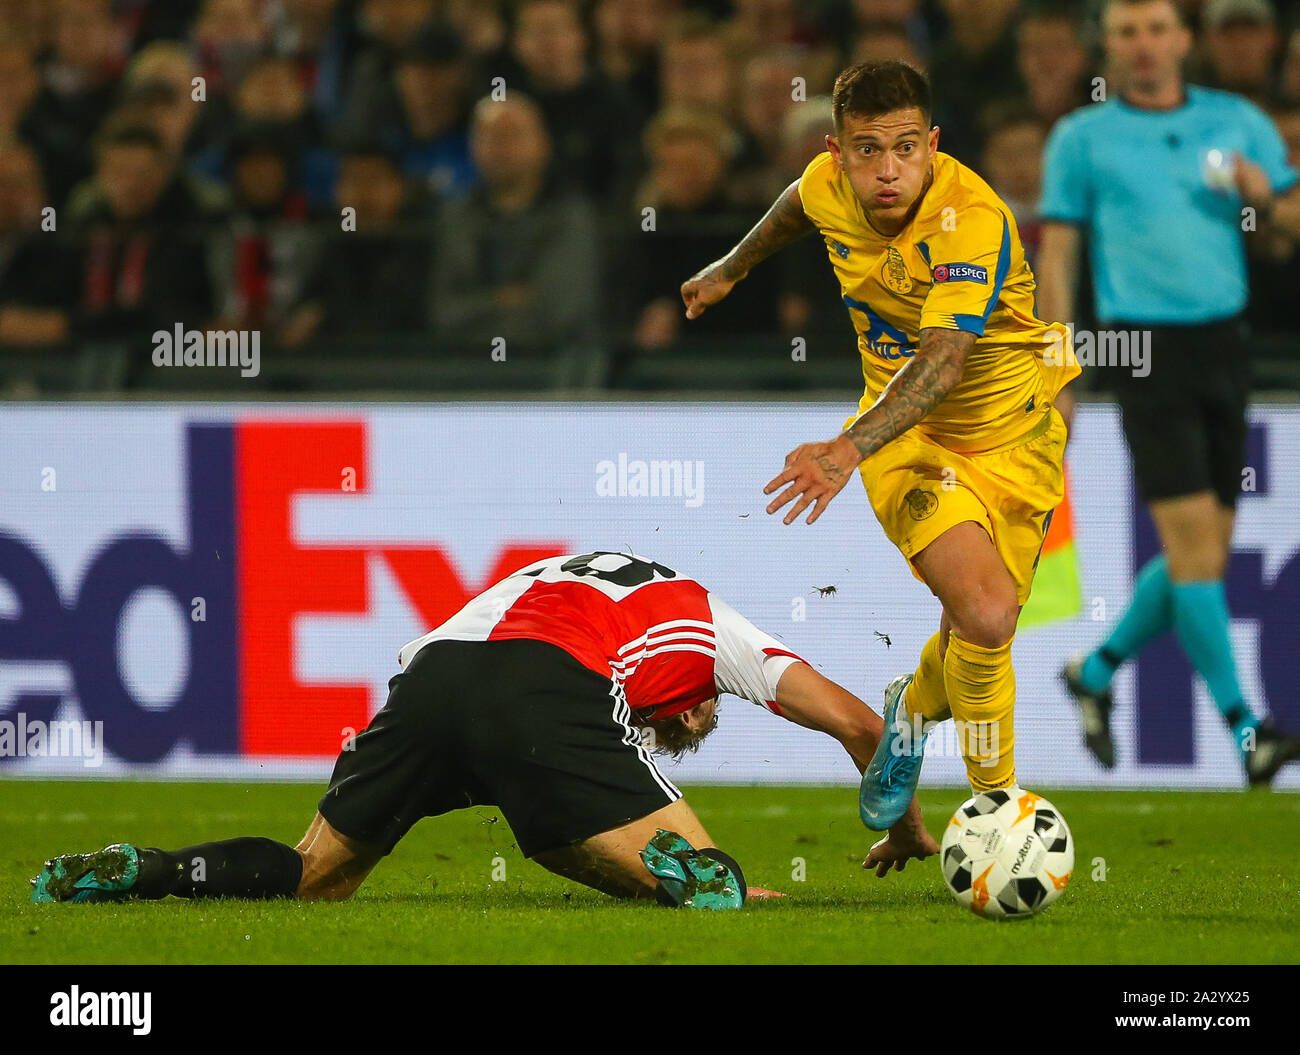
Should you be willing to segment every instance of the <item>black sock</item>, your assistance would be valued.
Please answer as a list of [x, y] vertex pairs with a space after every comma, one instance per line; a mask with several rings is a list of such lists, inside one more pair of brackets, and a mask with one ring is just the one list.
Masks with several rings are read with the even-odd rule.
[[301, 879], [302, 859], [294, 848], [270, 839], [246, 837], [196, 845], [171, 852], [152, 848], [140, 849], [140, 871], [135, 888], [140, 897], [152, 899], [173, 895], [185, 898], [231, 897], [258, 899], [294, 896]]

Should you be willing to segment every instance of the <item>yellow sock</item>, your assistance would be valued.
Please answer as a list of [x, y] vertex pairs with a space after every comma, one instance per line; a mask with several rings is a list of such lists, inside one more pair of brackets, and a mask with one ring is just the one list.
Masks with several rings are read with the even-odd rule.
[[951, 716], [945, 683], [943, 658], [940, 653], [940, 635], [937, 631], [923, 647], [917, 669], [904, 694], [903, 702], [909, 717], [919, 714], [927, 721], [943, 721]]
[[1011, 642], [991, 649], [969, 643], [950, 632], [944, 663], [944, 681], [953, 717], [959, 722], [958, 735], [972, 789], [977, 793], [1015, 784], [1013, 716], [1015, 695], [1015, 680], [1011, 660]]

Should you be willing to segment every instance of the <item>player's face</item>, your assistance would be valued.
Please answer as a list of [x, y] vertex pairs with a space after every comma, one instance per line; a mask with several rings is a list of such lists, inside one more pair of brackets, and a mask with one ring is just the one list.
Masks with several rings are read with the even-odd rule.
[[1152, 0], [1148, 3], [1110, 5], [1105, 14], [1105, 48], [1113, 71], [1126, 85], [1146, 91], [1157, 90], [1180, 76], [1182, 63], [1191, 47], [1191, 35], [1178, 19], [1172, 0]]
[[715, 697], [694, 706], [682, 714], [682, 721], [692, 739], [698, 738], [700, 740], [710, 732], [715, 725], [716, 715], [717, 698]]
[[939, 128], [931, 128], [919, 108], [914, 107], [871, 117], [846, 114], [838, 136], [827, 136], [827, 147], [846, 175], [870, 222], [883, 231], [899, 226], [923, 190], [938, 143]]

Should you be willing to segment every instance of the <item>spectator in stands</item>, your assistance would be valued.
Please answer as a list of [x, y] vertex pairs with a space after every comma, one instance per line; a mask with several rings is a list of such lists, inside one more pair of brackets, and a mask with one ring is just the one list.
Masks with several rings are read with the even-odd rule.
[[652, 114], [658, 109], [659, 89], [659, 45], [667, 26], [668, 0], [597, 0], [594, 12], [595, 44], [596, 61], [604, 75], [623, 89], [640, 114]]
[[1017, 67], [1025, 89], [1016, 95], [1026, 100], [1030, 108], [1050, 128], [1060, 117], [1089, 102], [1089, 56], [1083, 41], [1083, 23], [1071, 6], [1032, 8], [1019, 19], [1016, 29]]
[[[781, 328], [788, 334], [804, 336], [808, 341], [810, 355], [821, 351], [815, 345], [824, 340], [829, 347], [843, 349], [846, 311], [838, 280], [829, 262], [824, 243], [819, 239], [810, 237], [793, 243], [774, 260], [781, 272], [779, 314]], [[783, 152], [782, 177], [786, 186], [798, 179], [811, 161], [826, 150], [826, 136], [834, 133], [831, 96], [819, 95], [792, 109], [786, 116], [782, 130]]]
[[982, 117], [984, 147], [978, 170], [1011, 210], [1016, 221], [1027, 258], [1032, 265], [1042, 238], [1042, 223], [1038, 213], [1038, 203], [1041, 195], [1042, 157], [1049, 126], [1032, 108], [1012, 102], [990, 105]]
[[35, 124], [32, 106], [40, 87], [40, 77], [30, 51], [21, 45], [0, 42], [0, 143], [19, 138], [34, 142]]
[[[428, 328], [428, 299], [434, 243], [430, 228], [431, 214], [428, 197], [407, 179], [396, 156], [377, 146], [357, 145], [342, 152], [334, 202], [340, 221], [334, 223], [304, 297], [281, 334], [281, 343], [297, 347], [318, 336], [338, 340], [372, 335], [415, 334]], [[344, 210], [351, 210], [352, 223], [343, 226]]]
[[193, 26], [192, 39], [197, 52], [201, 74], [205, 79], [208, 92], [213, 95], [232, 91], [244, 78], [254, 60], [265, 52], [270, 40], [270, 27], [262, 15], [258, 0], [205, 0]]
[[731, 198], [736, 203], [767, 207], [789, 184], [781, 167], [784, 146], [783, 131], [786, 115], [805, 104], [805, 99], [794, 100], [794, 80], [806, 74], [807, 66], [800, 61], [804, 56], [800, 50], [786, 47], [755, 53], [744, 66], [740, 109], [741, 119], [741, 147], [733, 168]]
[[67, 209], [69, 224], [79, 238], [80, 331], [87, 337], [124, 341], [132, 353], [128, 384], [150, 363], [150, 333], [179, 323], [202, 329], [213, 315], [213, 295], [204, 247], [202, 222], [221, 218], [217, 203], [204, 201], [177, 167], [157, 132], [146, 126], [109, 121], [96, 142], [94, 175], [72, 192]]
[[630, 191], [636, 163], [635, 136], [640, 123], [634, 108], [615, 83], [588, 62], [589, 41], [576, 0], [520, 0], [510, 44], [524, 91], [540, 105], [553, 146], [557, 178], [575, 182], [593, 201], [610, 208], [618, 197]]
[[1020, 0], [984, 0], [980, 3], [971, 3], [966, 0], [942, 0], [942, 7], [949, 21], [949, 35], [934, 51], [930, 69], [936, 103], [944, 120], [937, 120], [943, 130], [939, 148], [968, 164], [977, 163], [981, 147], [978, 120], [981, 111], [989, 102], [1013, 93], [1018, 89], [1015, 42], [1012, 27]]
[[198, 67], [186, 46], [170, 41], [155, 41], [136, 53], [130, 61], [123, 79], [123, 103], [138, 102], [147, 112], [142, 116], [163, 138], [167, 146], [177, 158], [190, 154], [202, 136], [199, 126], [204, 114], [212, 108], [205, 108], [206, 89], [202, 92], [203, 102], [196, 98], [194, 79], [199, 75]]
[[1274, 93], [1274, 67], [1281, 41], [1277, 30], [1275, 13], [1269, 0], [1210, 0], [1202, 13], [1203, 45], [1211, 85], [1248, 97], [1259, 106], [1268, 105]]
[[1288, 106], [1300, 106], [1300, 27], [1291, 32], [1280, 76], [1278, 93], [1280, 102]]
[[733, 87], [734, 71], [732, 54], [728, 47], [724, 36], [708, 17], [697, 11], [677, 18], [670, 26], [661, 48], [660, 83], [662, 108], [695, 107], [711, 110], [729, 120], [734, 110]]
[[427, 24], [433, 21], [436, 9], [435, 0], [361, 0], [357, 14], [358, 28], [364, 41], [361, 52], [355, 59], [348, 77], [342, 116], [335, 130], [344, 141], [360, 141], [370, 136], [394, 110], [393, 72], [399, 55]]
[[891, 60], [904, 62], [921, 71], [926, 71], [926, 63], [921, 53], [902, 24], [887, 22], [862, 25], [854, 39], [850, 54], [850, 62], [855, 63], [887, 61]]
[[[1247, 239], [1250, 290], [1251, 294], [1247, 314], [1254, 330], [1265, 338], [1286, 334], [1289, 357], [1293, 359], [1298, 333], [1294, 307], [1296, 293], [1300, 288], [1300, 240], [1274, 224], [1265, 224]], [[1300, 105], [1274, 109], [1270, 114], [1287, 147], [1290, 166], [1300, 172]]]
[[[861, 40], [869, 30], [883, 34], [887, 27], [903, 33], [907, 38], [911, 49], [924, 59], [928, 59], [933, 43], [930, 27], [923, 13], [921, 0], [852, 0], [849, 13], [851, 21], [850, 26], [840, 35], [846, 38], [851, 37]], [[909, 61], [900, 55], [882, 55], [873, 57], [883, 59], [896, 58], [901, 61]], [[920, 64], [914, 64], [919, 70], [925, 67]]]
[[64, 247], [54, 232], [41, 229], [42, 210], [48, 205], [37, 157], [33, 149], [14, 140], [0, 144], [0, 346], [44, 346], [62, 342], [68, 337], [71, 277]]
[[476, 178], [469, 151], [468, 118], [471, 69], [460, 35], [448, 26], [434, 25], [424, 28], [398, 58], [393, 74], [399, 113], [390, 136], [393, 150], [397, 153], [407, 175], [435, 195], [463, 190]]
[[597, 234], [590, 205], [570, 187], [551, 178], [552, 147], [540, 106], [519, 91], [510, 91], [503, 102], [485, 98], [474, 109], [471, 125], [471, 150], [482, 181], [469, 193], [444, 205], [440, 218], [434, 285], [434, 316], [440, 340], [461, 350], [481, 349], [486, 356], [495, 337], [505, 338], [509, 346], [547, 350], [591, 338], [594, 314], [599, 304], [596, 273]]
[[504, 9], [504, 0], [446, 0], [443, 10], [443, 16], [460, 35], [470, 56], [476, 61], [488, 61], [500, 55], [506, 47], [508, 30]]
[[217, 303], [221, 327], [266, 331], [265, 337], [278, 340], [279, 331], [303, 298], [306, 282], [314, 267], [317, 241], [308, 225], [309, 211], [306, 196], [293, 182], [296, 160], [291, 146], [284, 143], [275, 129], [252, 126], [237, 133], [227, 155], [232, 203], [231, 220], [210, 243], [212, 265], [217, 287]]
[[[720, 258], [754, 222], [754, 208], [738, 210], [728, 197], [730, 168], [737, 136], [721, 117], [707, 110], [678, 108], [664, 111], [653, 120], [646, 132], [646, 150], [650, 160], [650, 176], [636, 195], [637, 209], [654, 208], [654, 229], [640, 233], [628, 255], [636, 259], [629, 305], [635, 322], [633, 341], [639, 351], [655, 351], [671, 346], [681, 337], [684, 318], [679, 294], [684, 260]], [[777, 274], [774, 270], [768, 278], [756, 272], [731, 294], [740, 298], [725, 315], [721, 312], [702, 330], [692, 326], [692, 336], [702, 333], [731, 337], [770, 332], [776, 326]]]
[[323, 144], [323, 134], [298, 75], [294, 60], [283, 56], [265, 54], [252, 62], [233, 94], [230, 125], [214, 145], [195, 161], [201, 172], [215, 177], [224, 174], [226, 152], [237, 129], [252, 126], [273, 129], [283, 145], [298, 159], [293, 182], [305, 192], [313, 208], [322, 207], [330, 201], [335, 176], [336, 158]]
[[56, 203], [62, 203], [71, 187], [89, 174], [92, 164], [90, 143], [113, 103], [124, 62], [126, 43], [111, 16], [108, 0], [55, 0], [53, 52], [45, 66], [43, 85], [29, 112], [35, 143], [43, 161], [48, 193]]
[[280, 0], [267, 9], [272, 46], [276, 52], [293, 60], [313, 110], [324, 123], [333, 124], [341, 115], [349, 50], [349, 36], [339, 0]]

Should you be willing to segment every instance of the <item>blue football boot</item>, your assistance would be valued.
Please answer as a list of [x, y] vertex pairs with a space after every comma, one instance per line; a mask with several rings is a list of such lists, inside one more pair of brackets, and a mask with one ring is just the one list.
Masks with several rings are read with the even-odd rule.
[[885, 690], [884, 728], [880, 742], [861, 779], [859, 801], [861, 819], [867, 828], [877, 831], [889, 830], [904, 815], [914, 795], [922, 765], [925, 742], [928, 732], [916, 738], [915, 729], [902, 704], [904, 691], [912, 679], [912, 674], [896, 677]]

